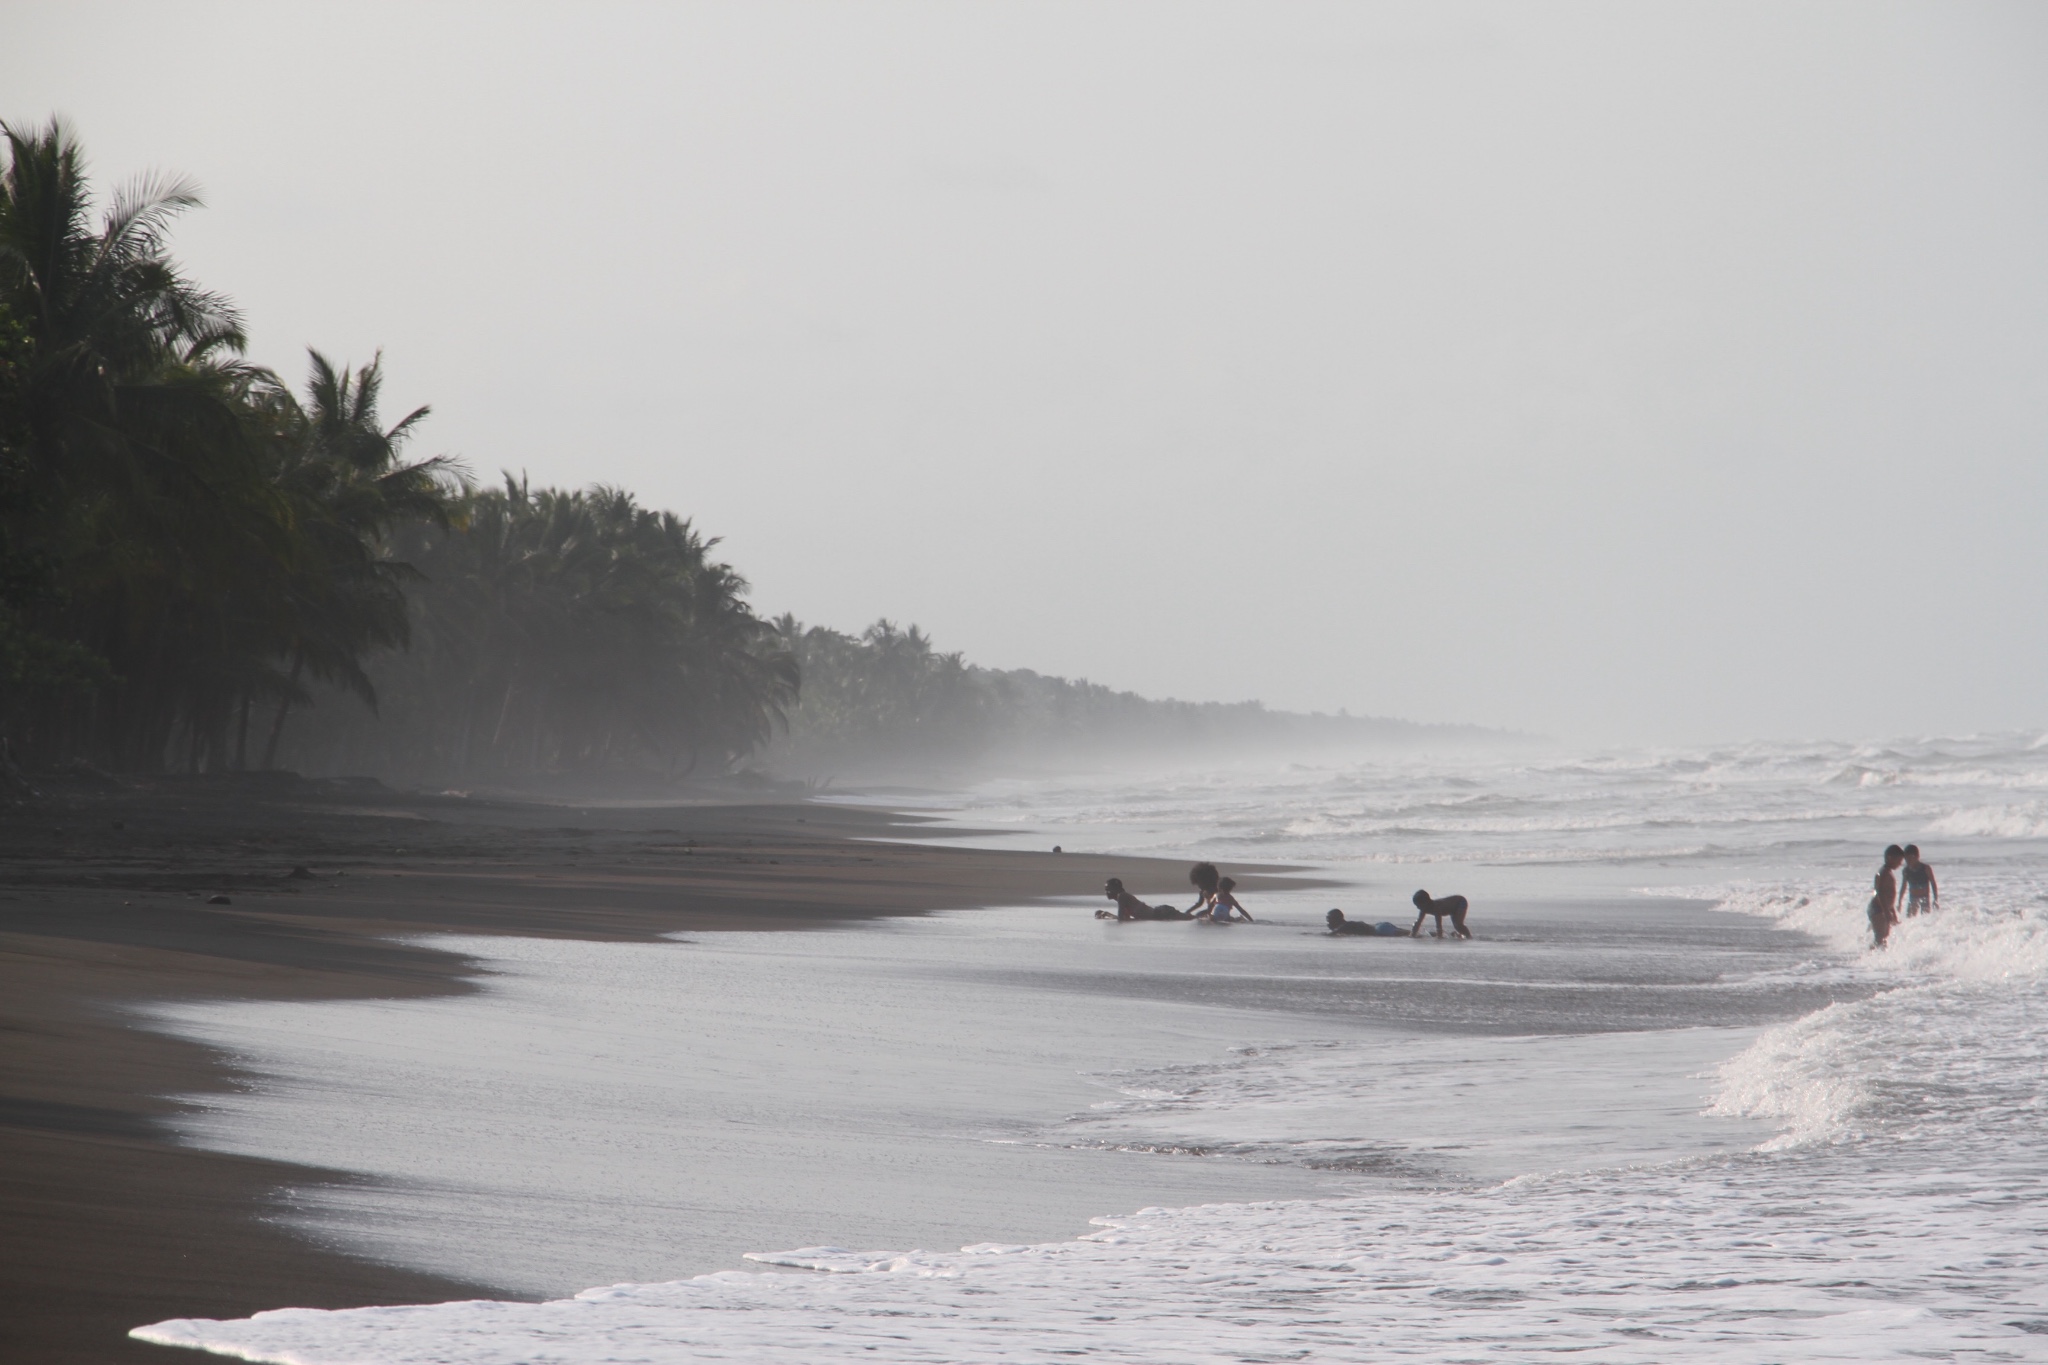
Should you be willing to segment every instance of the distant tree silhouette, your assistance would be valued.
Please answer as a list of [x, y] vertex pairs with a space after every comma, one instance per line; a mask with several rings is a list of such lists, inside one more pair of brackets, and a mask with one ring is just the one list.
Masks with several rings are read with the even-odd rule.
[[458, 503], [447, 531], [417, 524], [400, 537], [400, 550], [413, 569], [411, 650], [386, 656], [373, 668], [385, 721], [334, 707], [300, 747], [308, 766], [454, 779], [525, 776], [636, 767], [669, 775], [725, 770], [771, 737], [798, 695], [799, 665], [775, 629], [747, 608], [745, 579], [708, 553], [717, 544], [671, 513], [640, 508], [628, 492], [601, 486], [579, 491], [537, 490], [508, 476], [502, 487], [469, 493]]

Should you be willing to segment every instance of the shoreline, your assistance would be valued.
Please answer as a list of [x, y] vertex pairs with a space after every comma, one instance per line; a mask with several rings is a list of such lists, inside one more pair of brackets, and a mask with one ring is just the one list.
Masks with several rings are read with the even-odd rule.
[[[1092, 895], [1109, 874], [1180, 892], [1182, 863], [1075, 853], [995, 851], [902, 841], [950, 835], [914, 815], [835, 803], [580, 805], [399, 794], [368, 785], [250, 777], [53, 780], [38, 804], [13, 807], [0, 831], [0, 1022], [11, 1038], [0, 1073], [0, 1243], [13, 1249], [0, 1269], [0, 1353], [53, 1363], [165, 1359], [167, 1349], [127, 1338], [130, 1327], [173, 1317], [238, 1317], [281, 1306], [337, 1307], [475, 1297], [487, 1288], [380, 1264], [318, 1245], [270, 1220], [286, 1190], [354, 1177], [176, 1145], [159, 1121], [180, 1109], [172, 1096], [230, 1089], [239, 1082], [231, 1060], [209, 1048], [147, 1031], [128, 1006], [181, 999], [402, 998], [473, 991], [461, 957], [392, 939], [444, 932], [635, 941], [681, 931], [817, 927], [862, 919]], [[1251, 889], [1281, 868], [1240, 874]]]

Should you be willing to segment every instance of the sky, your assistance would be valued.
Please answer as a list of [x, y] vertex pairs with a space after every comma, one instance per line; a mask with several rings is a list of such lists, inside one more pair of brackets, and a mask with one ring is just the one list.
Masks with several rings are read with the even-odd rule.
[[247, 311], [254, 359], [300, 377], [307, 346], [354, 363], [384, 353], [390, 419], [431, 402], [416, 454], [456, 454], [478, 478], [620, 485], [716, 534], [762, 610], [851, 631], [887, 616], [982, 664], [1082, 677], [1144, 694], [1502, 726], [1566, 738], [1628, 742], [1934, 734], [2048, 726], [2048, 7], [2024, 3], [1506, 4], [1135, 3], [225, 4], [0, 4], [0, 118], [70, 120], [105, 186], [154, 170], [189, 174], [206, 194], [172, 241], [190, 274]]

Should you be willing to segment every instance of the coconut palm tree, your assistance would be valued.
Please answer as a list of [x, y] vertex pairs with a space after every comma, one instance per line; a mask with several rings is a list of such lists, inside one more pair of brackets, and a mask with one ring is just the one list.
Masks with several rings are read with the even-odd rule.
[[45, 708], [39, 738], [119, 763], [147, 763], [160, 754], [192, 695], [218, 670], [207, 656], [225, 638], [218, 603], [249, 560], [280, 555], [289, 539], [280, 502], [264, 481], [236, 402], [243, 331], [233, 306], [187, 281], [166, 254], [165, 233], [174, 216], [199, 202], [196, 191], [184, 181], [148, 177], [118, 191], [95, 227], [82, 154], [68, 127], [56, 120], [37, 130], [0, 125], [8, 160], [0, 179], [0, 300], [23, 332], [10, 399], [20, 444], [6, 530], [8, 553], [48, 566], [58, 586], [32, 615], [30, 624], [85, 651], [105, 665], [106, 685], [72, 692]]
[[454, 530], [400, 532], [397, 549], [415, 564], [410, 651], [385, 655], [370, 668], [386, 701], [381, 725], [323, 704], [306, 716], [326, 751], [360, 754], [369, 765], [450, 779], [628, 767], [678, 776], [703, 767], [721, 771], [757, 748], [782, 724], [800, 683], [795, 659], [773, 628], [747, 608], [745, 579], [711, 556], [716, 543], [673, 514], [645, 509], [620, 489], [548, 490], [507, 477], [502, 487], [473, 491], [463, 500]]
[[439, 460], [407, 462], [399, 452], [426, 410], [387, 428], [377, 422], [381, 363], [351, 373], [316, 355], [303, 405], [266, 371], [242, 362], [243, 326], [233, 305], [187, 280], [167, 253], [170, 222], [200, 201], [190, 183], [154, 176], [117, 191], [96, 221], [82, 154], [69, 128], [57, 120], [38, 128], [0, 127], [0, 473], [0, 725], [44, 759], [88, 756], [115, 767], [158, 767], [181, 736], [189, 765], [227, 766], [245, 760], [251, 703], [275, 701], [279, 726], [305, 675], [351, 688], [375, 703], [360, 658], [406, 638], [403, 568], [381, 551], [381, 536], [402, 519], [446, 520], [449, 472]]
[[[273, 764], [290, 718], [322, 693], [354, 698], [373, 717], [386, 693], [406, 712], [395, 727], [456, 767], [510, 771], [649, 762], [673, 771], [735, 762], [780, 727], [797, 696], [799, 669], [786, 642], [746, 606], [746, 583], [684, 518], [639, 507], [623, 490], [470, 490], [447, 461], [406, 457], [425, 407], [387, 425], [380, 415], [382, 357], [353, 370], [314, 352], [302, 395], [242, 359], [243, 326], [234, 306], [188, 281], [167, 252], [169, 224], [200, 199], [187, 181], [148, 177], [116, 192], [97, 217], [82, 154], [70, 129], [56, 120], [37, 128], [0, 128], [0, 737], [45, 760], [85, 756], [114, 767], [156, 768], [180, 751], [191, 768], [245, 766], [256, 712], [267, 726], [262, 763]], [[307, 728], [333, 733], [335, 708], [320, 707]]]
[[357, 695], [374, 713], [378, 698], [361, 660], [375, 649], [406, 645], [410, 636], [403, 586], [411, 566], [382, 552], [387, 532], [408, 521], [447, 527], [458, 471], [445, 456], [408, 462], [401, 452], [431, 409], [422, 405], [386, 429], [378, 412], [383, 381], [381, 353], [359, 371], [338, 367], [314, 349], [303, 403], [276, 385], [262, 395], [263, 409], [272, 416], [274, 478], [290, 504], [302, 547], [285, 586], [291, 609], [281, 652], [288, 660], [286, 671], [253, 678], [241, 694], [241, 751], [245, 750], [248, 710], [258, 695], [277, 701], [262, 766], [272, 768], [285, 722], [293, 706], [307, 699], [300, 682], [306, 674]]

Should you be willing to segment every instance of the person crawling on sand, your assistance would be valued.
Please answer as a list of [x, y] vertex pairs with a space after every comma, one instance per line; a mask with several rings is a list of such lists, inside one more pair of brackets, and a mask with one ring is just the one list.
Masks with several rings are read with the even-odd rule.
[[1901, 873], [1907, 896], [1906, 917], [1914, 917], [1938, 909], [1938, 885], [1931, 865], [1922, 861], [1919, 846], [1910, 844], [1902, 849], [1903, 865]]
[[1119, 878], [1112, 877], [1105, 882], [1105, 897], [1116, 903], [1117, 909], [1114, 915], [1107, 911], [1095, 912], [1098, 919], [1113, 919], [1120, 922], [1148, 920], [1175, 920], [1189, 917], [1172, 906], [1151, 906], [1128, 892]]
[[1336, 935], [1379, 936], [1397, 936], [1402, 933], [1394, 924], [1383, 922], [1377, 925], [1361, 921], [1349, 921], [1341, 909], [1332, 908], [1326, 916], [1329, 934]]
[[1886, 948], [1891, 930], [1898, 923], [1896, 870], [1904, 861], [1904, 852], [1897, 844], [1885, 848], [1882, 866], [1874, 877], [1874, 893], [1867, 907], [1867, 915], [1873, 935], [1873, 948]]
[[1208, 909], [1196, 917], [1212, 924], [1254, 923], [1253, 918], [1236, 899], [1233, 894], [1236, 883], [1233, 878], [1223, 877], [1218, 881], [1215, 893], [1208, 900]]
[[1204, 862], [1193, 865], [1188, 878], [1198, 891], [1198, 899], [1189, 909], [1186, 917], [1193, 917], [1201, 914], [1209, 908], [1217, 892], [1220, 879], [1218, 870], [1213, 863]]
[[1473, 937], [1464, 920], [1470, 905], [1462, 894], [1435, 899], [1425, 890], [1418, 890], [1411, 899], [1418, 909], [1418, 915], [1410, 933], [1410, 937], [1420, 937], [1423, 919], [1434, 916], [1436, 921], [1433, 936], [1440, 939], [1444, 937], [1444, 919], [1449, 916], [1456, 937], [1468, 939]]

